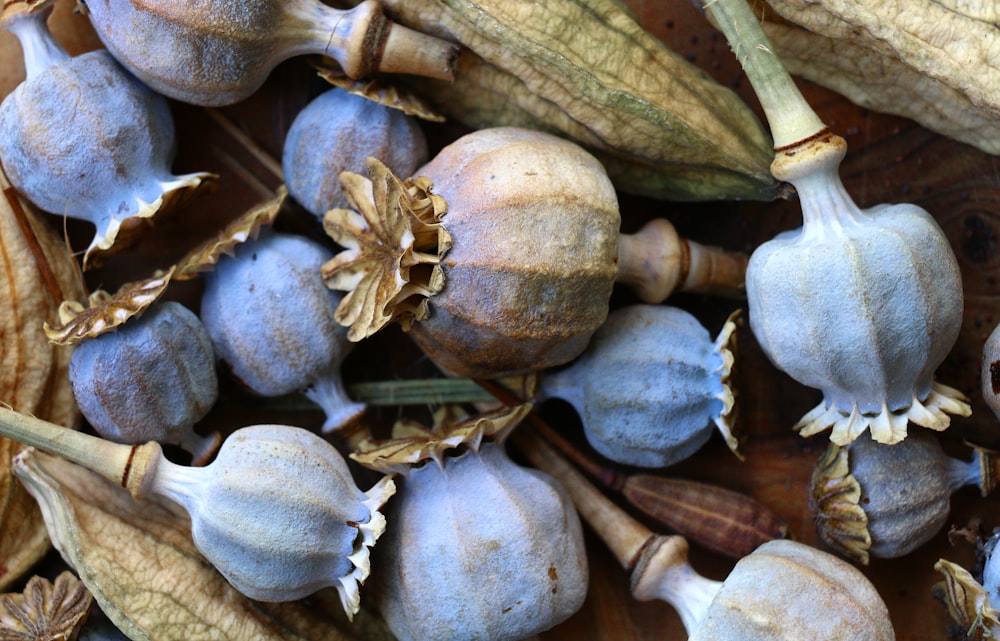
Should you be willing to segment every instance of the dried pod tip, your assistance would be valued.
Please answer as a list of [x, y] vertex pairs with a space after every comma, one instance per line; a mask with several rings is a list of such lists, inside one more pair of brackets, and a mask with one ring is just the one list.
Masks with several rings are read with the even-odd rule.
[[846, 448], [831, 443], [815, 466], [811, 477], [809, 500], [819, 537], [829, 547], [843, 556], [863, 565], [868, 565], [872, 540], [868, 525], [868, 517], [860, 503], [862, 494], [860, 484], [850, 472], [849, 453]]
[[347, 199], [356, 210], [333, 209], [324, 216], [324, 228], [333, 241], [346, 248], [321, 268], [323, 277], [329, 288], [348, 292], [337, 308], [336, 321], [350, 327], [348, 338], [355, 342], [373, 334], [393, 320], [399, 321], [406, 330], [412, 322], [427, 318], [427, 299], [443, 289], [445, 280], [439, 262], [451, 245], [451, 238], [440, 222], [447, 209], [444, 199], [431, 192], [432, 184], [426, 179], [417, 178], [401, 181], [384, 164], [371, 157], [367, 163], [371, 181], [350, 172], [341, 173], [341, 182]]
[[673, 225], [667, 219], [653, 219], [634, 234], [619, 235], [617, 282], [629, 285], [643, 302], [654, 304], [661, 303], [674, 293], [680, 291], [735, 297], [745, 297], [745, 274], [748, 258], [745, 254], [702, 245], [679, 236]]

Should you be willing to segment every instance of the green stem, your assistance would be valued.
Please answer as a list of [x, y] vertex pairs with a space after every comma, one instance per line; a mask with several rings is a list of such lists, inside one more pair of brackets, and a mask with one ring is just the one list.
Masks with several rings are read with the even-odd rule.
[[745, 0], [706, 0], [705, 9], [726, 37], [751, 83], [769, 122], [776, 149], [781, 149], [814, 137], [827, 128], [803, 97], [775, 53], [757, 18]]

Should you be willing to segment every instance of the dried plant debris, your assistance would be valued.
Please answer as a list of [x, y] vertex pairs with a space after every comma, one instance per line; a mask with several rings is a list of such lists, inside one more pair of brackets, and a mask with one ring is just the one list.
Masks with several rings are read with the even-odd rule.
[[757, 0], [756, 14], [764, 16], [766, 32], [789, 71], [841, 93], [858, 104], [878, 111], [908, 117], [933, 130], [994, 154], [1000, 153], [1000, 44], [994, 36], [1000, 25], [1000, 12], [991, 1], [929, 0], [878, 2], [863, 0], [834, 1], [766, 0], [772, 11]]
[[0, 639], [7, 641], [68, 641], [75, 638], [85, 619], [93, 597], [83, 583], [67, 571], [60, 574], [53, 583], [40, 576], [31, 577], [22, 594], [0, 594]]
[[152, 500], [136, 502], [125, 490], [72, 463], [28, 449], [14, 463], [15, 472], [41, 506], [51, 538], [63, 557], [77, 572], [105, 613], [132, 641], [246, 641], [336, 641], [352, 639], [387, 641], [392, 638], [380, 622], [370, 617], [352, 625], [333, 607], [323, 607], [331, 601], [323, 594], [308, 602], [264, 603], [248, 599], [235, 590], [198, 552], [191, 538], [189, 520], [175, 507]]
[[327, 57], [314, 62], [318, 75], [334, 86], [341, 88], [350, 93], [403, 112], [408, 115], [432, 122], [443, 122], [447, 119], [431, 106], [429, 102], [402, 87], [389, 84], [379, 78], [356, 80], [346, 77], [338, 66], [333, 66]]

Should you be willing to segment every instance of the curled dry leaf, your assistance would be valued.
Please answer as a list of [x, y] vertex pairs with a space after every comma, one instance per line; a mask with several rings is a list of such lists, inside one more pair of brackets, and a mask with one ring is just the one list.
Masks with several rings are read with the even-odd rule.
[[54, 584], [39, 576], [31, 577], [22, 594], [0, 594], [0, 639], [15, 641], [67, 641], [74, 638], [85, 620], [93, 597], [80, 580], [65, 570], [56, 579]]
[[757, 15], [764, 15], [764, 28], [789, 71], [841, 93], [858, 104], [878, 111], [908, 117], [933, 130], [997, 155], [1000, 151], [1000, 44], [994, 36], [1000, 25], [1000, 15], [994, 3], [983, 0], [898, 0], [887, 2], [868, 0], [766, 0], [773, 12], [763, 7], [763, 0], [757, 0]]
[[[68, 427], [75, 427], [80, 418], [68, 379], [70, 351], [48, 343], [42, 328], [43, 321], [54, 321], [60, 300], [84, 296], [83, 284], [77, 265], [57, 236], [15, 192], [0, 172], [0, 299], [4, 304], [0, 320], [0, 401], [17, 409]], [[48, 543], [40, 513], [31, 498], [10, 474], [10, 462], [22, 447], [0, 437], [0, 591], [18, 578], [46, 552]]]
[[733, 93], [644, 31], [621, 4], [613, 0], [384, 0], [385, 11], [403, 24], [458, 42], [468, 48], [457, 61], [454, 83], [418, 80], [410, 86], [448, 116], [473, 127], [518, 126], [553, 133], [583, 145], [605, 165], [617, 188], [627, 192], [678, 200], [713, 200], [727, 198], [768, 200], [778, 195], [777, 183], [767, 170], [773, 156], [770, 139], [746, 105]]
[[[234, 589], [198, 552], [191, 538], [189, 520], [177, 509], [154, 500], [134, 501], [125, 490], [72, 463], [28, 449], [14, 463], [15, 473], [41, 505], [53, 543], [83, 580], [106, 615], [134, 641], [244, 641], [249, 638], [258, 641], [331, 641], [360, 639], [386, 641], [392, 638], [378, 619], [362, 616], [349, 625], [337, 607], [310, 607], [307, 602], [265, 603], [249, 600]], [[309, 600], [328, 605], [330, 600], [323, 594]]]

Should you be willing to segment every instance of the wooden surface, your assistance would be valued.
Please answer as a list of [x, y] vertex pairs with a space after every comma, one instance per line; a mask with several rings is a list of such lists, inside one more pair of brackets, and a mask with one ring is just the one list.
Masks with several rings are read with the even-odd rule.
[[[817, 86], [800, 84], [822, 118], [848, 141], [850, 152], [841, 170], [846, 186], [861, 206], [906, 201], [921, 205], [936, 216], [949, 237], [963, 269], [966, 300], [964, 327], [953, 353], [939, 371], [939, 379], [972, 397], [973, 417], [955, 420], [943, 440], [948, 451], [967, 458], [961, 439], [971, 437], [1000, 446], [997, 420], [980, 399], [978, 373], [982, 342], [997, 322], [998, 231], [1000, 227], [1000, 169], [995, 158], [933, 134], [906, 120], [868, 112]], [[718, 437], [693, 458], [663, 473], [670, 476], [706, 481], [749, 493], [785, 517], [795, 540], [817, 544], [804, 490], [813, 464], [826, 445], [825, 434], [806, 441], [791, 433], [791, 426], [821, 399], [819, 393], [796, 383], [767, 363], [746, 326], [739, 330], [740, 360], [736, 376], [741, 427], [747, 435], [744, 463], [734, 458]], [[115, 257], [87, 277], [91, 286], [113, 287], [171, 263], [199, 234], [204, 234], [256, 202], [276, 178], [262, 164], [240, 150], [201, 109], [174, 104], [180, 150], [174, 171], [212, 170], [221, 174], [217, 189], [186, 212], [158, 226], [156, 236], [135, 251]], [[588, 601], [576, 616], [540, 637], [545, 641], [603, 639], [672, 641], [687, 638], [675, 613], [664, 602], [636, 603], [628, 592], [628, 578], [591, 532], [587, 532], [592, 576]], [[632, 232], [651, 217], [666, 215], [691, 239], [749, 252], [779, 231], [799, 226], [801, 220], [796, 202], [677, 204], [622, 197], [623, 231]], [[930, 592], [938, 577], [931, 566], [942, 557], [970, 567], [975, 557], [971, 544], [950, 544], [945, 530], [908, 558], [874, 561], [865, 570], [888, 604], [899, 641], [947, 638], [947, 614]], [[630, 5], [647, 28], [724, 84], [734, 87], [756, 110], [756, 103], [725, 43], [687, 2], [631, 0]], [[262, 92], [247, 102], [221, 111], [275, 157], [292, 118], [324, 86], [299, 60], [281, 65]], [[426, 371], [427, 364], [397, 329], [359, 346], [345, 367], [345, 377], [355, 380], [410, 376]], [[323, 423], [319, 412], [272, 412], [224, 380], [222, 401], [202, 424], [233, 427], [256, 422], [286, 420], [311, 428]], [[978, 518], [986, 531], [1000, 524], [999, 497], [982, 499], [969, 487], [954, 495], [949, 527], [961, 527]], [[670, 302], [695, 313], [714, 334], [737, 302], [681, 295]], [[734, 562], [692, 546], [693, 567], [710, 578], [724, 579]], [[578, 434], [579, 423], [558, 401], [542, 407], [542, 414], [568, 435]], [[454, 125], [432, 125], [426, 130], [437, 148], [463, 131]], [[196, 305], [200, 285], [195, 281], [174, 286], [169, 296]], [[315, 234], [319, 228], [306, 218], [291, 217], [281, 223], [286, 229]], [[85, 224], [70, 223], [70, 233], [80, 248], [92, 232]], [[635, 302], [627, 292], [615, 292], [613, 306]], [[393, 411], [375, 412], [376, 419], [390, 420]]]

